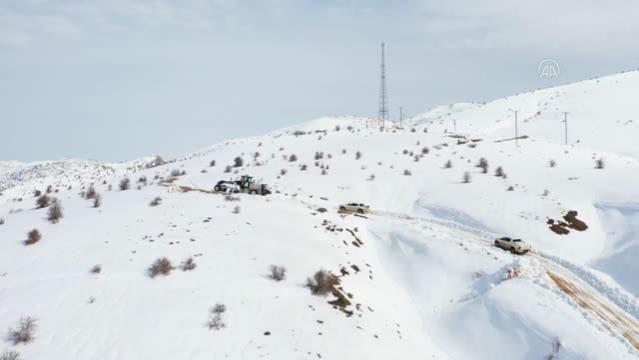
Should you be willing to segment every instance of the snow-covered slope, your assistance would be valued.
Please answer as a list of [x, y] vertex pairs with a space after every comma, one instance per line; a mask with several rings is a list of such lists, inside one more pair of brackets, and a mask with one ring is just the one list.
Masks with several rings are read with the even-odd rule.
[[[639, 73], [634, 72], [518, 95], [484, 104], [463, 104], [435, 109], [400, 126], [352, 117], [322, 118], [257, 137], [229, 140], [156, 167], [130, 166], [70, 165], [42, 176], [18, 176], [22, 164], [0, 164], [3, 188], [0, 206], [0, 328], [15, 327], [22, 315], [37, 318], [35, 339], [27, 344], [0, 343], [0, 351], [19, 351], [25, 359], [216, 359], [390, 359], [541, 359], [555, 351], [560, 359], [633, 359], [639, 357], [639, 314], [637, 266], [632, 259], [638, 248], [639, 154], [634, 140], [639, 134], [639, 104], [632, 99], [639, 86]], [[216, 181], [249, 173], [275, 190], [268, 196], [242, 194], [229, 197], [211, 192]], [[47, 221], [47, 209], [35, 209], [34, 189], [44, 191], [48, 184], [64, 208], [64, 218], [56, 225]], [[321, 268], [340, 276], [340, 284], [327, 296], [312, 295], [305, 281]], [[503, 235], [521, 237], [533, 246], [533, 252], [521, 257], [495, 248], [491, 239]], [[548, 219], [560, 220], [571, 209], [589, 228], [559, 236], [549, 229]], [[355, 201], [370, 204], [374, 212], [366, 216], [338, 214], [338, 204]], [[147, 270], [152, 262], [166, 256], [176, 268], [167, 276], [149, 277]], [[226, 304], [221, 330], [209, 329], [210, 310], [217, 303]], [[92, 182], [102, 198], [100, 208], [80, 196]], [[286, 278], [278, 283], [268, 277], [270, 264], [287, 268]], [[29, 230], [37, 228], [43, 239], [32, 245], [23, 245]], [[562, 111], [569, 111], [569, 144], [564, 146]], [[518, 133], [527, 137], [514, 142], [514, 109], [519, 113]], [[198, 267], [184, 272], [178, 266], [190, 256]], [[128, 175], [132, 189], [121, 191], [118, 185]], [[482, 156], [489, 163], [486, 174], [476, 165]], [[159, 206], [148, 205], [158, 195], [162, 200]], [[507, 176], [494, 176], [499, 166]], [[99, 263], [101, 273], [88, 271]]]

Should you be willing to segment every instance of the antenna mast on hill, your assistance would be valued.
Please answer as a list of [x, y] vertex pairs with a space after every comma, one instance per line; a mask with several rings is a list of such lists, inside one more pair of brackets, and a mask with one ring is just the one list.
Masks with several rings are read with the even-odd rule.
[[381, 44], [381, 63], [380, 84], [379, 105], [379, 109], [378, 118], [384, 125], [384, 121], [388, 120], [388, 111], [387, 96], [386, 81], [385, 58], [385, 47], [383, 41]]

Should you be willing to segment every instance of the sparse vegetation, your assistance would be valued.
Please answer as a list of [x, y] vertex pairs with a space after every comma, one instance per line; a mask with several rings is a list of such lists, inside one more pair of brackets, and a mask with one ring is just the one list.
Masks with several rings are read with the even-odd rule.
[[601, 158], [600, 158], [595, 161], [595, 168], [598, 169], [604, 169], [605, 167], [605, 163], [603, 159]]
[[428, 147], [423, 147], [422, 150], [422, 154], [424, 154], [424, 155], [429, 153], [429, 151], [430, 151]]
[[307, 166], [306, 164], [302, 164], [300, 167], [301, 172], [302, 171], [306, 171], [307, 170]]
[[234, 214], [239, 214], [241, 210], [240, 207], [241, 206], [235, 206], [232, 212]]
[[554, 360], [558, 359], [558, 355], [562, 347], [562, 345], [561, 341], [557, 338], [555, 338], [552, 343], [551, 346], [551, 351], [544, 358], [544, 360]]
[[553, 159], [552, 158], [549, 162], [549, 167], [554, 168], [556, 165], [556, 161]]
[[333, 274], [325, 270], [320, 270], [315, 273], [313, 277], [307, 279], [307, 287], [309, 287], [314, 295], [318, 295], [322, 296], [326, 295], [334, 290], [335, 286], [339, 284], [340, 282], [339, 278]]
[[503, 177], [504, 176], [504, 172], [502, 167], [500, 166], [498, 166], [495, 171], [495, 176], [499, 177]]
[[487, 160], [486, 159], [482, 157], [483, 158], [480, 158], [478, 163], [477, 166], [478, 167], [482, 169], [482, 173], [487, 173], [489, 165]]
[[90, 185], [85, 194], [85, 198], [88, 199], [94, 199], [96, 195], [97, 194], [95, 189], [93, 185]]
[[40, 209], [45, 208], [49, 206], [51, 202], [51, 198], [49, 196], [45, 195], [40, 195], [36, 200], [36, 208]]
[[96, 193], [94, 197], [93, 198], [93, 207], [96, 208], [100, 207], [102, 203], [102, 198], [100, 194]]
[[233, 167], [242, 167], [244, 163], [242, 157], [238, 156], [239, 157], [234, 158], [234, 162]]
[[90, 273], [97, 274], [101, 273], [102, 268], [101, 265], [97, 264], [91, 268]]
[[216, 165], [216, 161], [215, 160], [211, 160], [209, 163], [210, 168], [211, 167], [214, 167]]
[[357, 151], [356, 154], [356, 160], [358, 160], [362, 157], [362, 153], [359, 151]]
[[286, 174], [287, 172], [287, 170], [285, 169], [281, 169], [280, 174], [282, 176]]
[[298, 160], [297, 156], [295, 154], [291, 154], [288, 158], [289, 163], [290, 162], [294, 162]]
[[453, 161], [449, 160], [444, 164], [444, 168], [446, 169], [448, 169], [452, 168], [452, 162]]
[[469, 172], [464, 172], [462, 179], [462, 182], [465, 183], [470, 183], [471, 181], [471, 176]]
[[5, 222], [4, 218], [0, 218], [0, 225], [4, 225], [5, 223]]
[[38, 229], [34, 229], [30, 231], [29, 231], [27, 235], [27, 240], [24, 241], [24, 244], [27, 245], [32, 245], [36, 243], [41, 240], [41, 234]]
[[158, 196], [159, 197], [155, 197], [149, 204], [149, 206], [154, 207], [160, 205], [162, 201], [162, 198]]
[[9, 340], [15, 345], [21, 344], [25, 344], [33, 341], [36, 328], [36, 319], [32, 317], [28, 316], [20, 319], [17, 329], [9, 329]]
[[180, 269], [183, 271], [190, 271], [195, 269], [196, 267], [197, 266], [192, 257], [189, 257], [181, 264]]
[[119, 188], [121, 191], [125, 191], [130, 189], [130, 179], [127, 177], [126, 177], [122, 179], [119, 184]]
[[208, 323], [207, 323], [210, 330], [220, 330], [226, 327], [226, 325], [223, 321], [222, 314], [226, 312], [226, 305], [219, 303], [210, 309], [210, 315]]
[[154, 278], [159, 275], [168, 276], [174, 268], [172, 264], [168, 258], [163, 257], [156, 260], [148, 269], [148, 273], [151, 278]]
[[411, 176], [412, 174], [410, 170], [406, 169], [405, 171], [404, 169], [403, 175], [406, 176]]
[[270, 273], [269, 277], [274, 280], [279, 282], [280, 281], [284, 280], [286, 276], [286, 270], [287, 269], [282, 266], [272, 265], [270, 267]]
[[49, 208], [48, 215], [48, 219], [51, 223], [55, 224], [59, 222], [63, 217], [63, 208], [61, 203], [59, 200], [55, 200], [51, 206]]
[[6, 351], [1, 354], [0, 355], [0, 360], [21, 360], [20, 354], [18, 352], [12, 351]]

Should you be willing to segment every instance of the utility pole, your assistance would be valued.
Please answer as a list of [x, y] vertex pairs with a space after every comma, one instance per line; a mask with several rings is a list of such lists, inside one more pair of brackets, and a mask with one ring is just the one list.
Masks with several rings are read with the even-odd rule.
[[388, 119], [388, 111], [386, 81], [385, 56], [385, 46], [383, 42], [381, 44], [381, 60], [380, 83], [379, 104], [379, 108], [378, 117], [382, 124]]
[[515, 141], [517, 147], [518, 145], [518, 112], [519, 111], [515, 110]]
[[562, 112], [564, 113], [564, 117], [565, 133], [565, 145], [568, 145], [568, 112]]
[[399, 111], [399, 118], [400, 126], [402, 126], [403, 122], [403, 106], [400, 106]]

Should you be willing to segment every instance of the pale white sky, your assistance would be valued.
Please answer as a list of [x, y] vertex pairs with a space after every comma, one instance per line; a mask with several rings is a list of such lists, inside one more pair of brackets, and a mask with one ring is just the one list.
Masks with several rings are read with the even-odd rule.
[[[391, 115], [396, 118], [400, 104], [411, 114], [422, 112], [433, 106], [462, 101], [483, 101], [523, 91], [639, 68], [639, 20], [639, 2], [632, 0], [584, 0], [523, 2], [508, 0], [471, 1], [437, 1], [415, 0], [394, 1], [228, 0], [0, 0], [0, 160], [29, 160], [74, 157], [119, 161], [156, 153], [170, 158], [228, 138], [255, 134], [320, 116], [338, 114], [373, 115], [377, 114], [379, 43], [382, 39], [387, 43], [388, 85]], [[546, 57], [559, 61], [562, 73], [558, 79], [541, 79], [537, 73], [537, 64]]]

